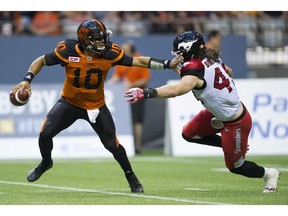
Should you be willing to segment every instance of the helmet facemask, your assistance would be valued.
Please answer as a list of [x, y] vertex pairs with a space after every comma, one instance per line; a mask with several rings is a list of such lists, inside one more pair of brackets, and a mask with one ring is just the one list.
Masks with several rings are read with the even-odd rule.
[[108, 46], [110, 42], [109, 39], [109, 35], [113, 33], [111, 32], [113, 31], [107, 30], [105, 34], [101, 31], [100, 30], [99, 34], [93, 34], [86, 36], [86, 42], [88, 42], [89, 43], [85, 43], [85, 47], [84, 48], [90, 51], [98, 54], [102, 54], [110, 48]]

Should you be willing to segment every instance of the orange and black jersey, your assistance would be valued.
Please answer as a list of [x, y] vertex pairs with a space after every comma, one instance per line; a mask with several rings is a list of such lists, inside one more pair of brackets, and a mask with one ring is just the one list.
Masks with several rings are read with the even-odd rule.
[[49, 65], [61, 64], [64, 68], [65, 66], [66, 76], [62, 92], [62, 96], [65, 97], [68, 102], [72, 104], [87, 110], [96, 109], [104, 105], [105, 104], [104, 95], [104, 82], [108, 73], [109, 69], [115, 65], [121, 65], [132, 66], [133, 57], [125, 55], [124, 51], [117, 44], [111, 43], [110, 51], [102, 55], [90, 56], [86, 56], [80, 48], [78, 44], [78, 41], [69, 39], [59, 43], [53, 52], [45, 55], [46, 65], [51, 66]]

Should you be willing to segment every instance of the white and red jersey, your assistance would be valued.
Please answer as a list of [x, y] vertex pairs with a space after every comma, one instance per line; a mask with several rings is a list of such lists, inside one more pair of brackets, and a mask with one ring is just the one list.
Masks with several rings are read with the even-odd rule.
[[193, 75], [205, 81], [201, 88], [195, 88], [192, 90], [196, 98], [202, 102], [203, 106], [207, 109], [219, 120], [223, 121], [227, 121], [238, 112], [240, 106], [240, 102], [237, 90], [232, 78], [227, 74], [225, 70], [225, 66], [221, 59], [218, 60], [221, 62], [216, 62], [212, 60], [204, 59], [192, 59], [185, 62], [184, 63], [181, 69], [181, 77], [188, 75]]

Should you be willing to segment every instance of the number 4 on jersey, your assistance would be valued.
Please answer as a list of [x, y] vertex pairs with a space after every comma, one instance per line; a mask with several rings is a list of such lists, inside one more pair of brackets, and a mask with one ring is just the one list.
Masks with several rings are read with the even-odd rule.
[[215, 69], [215, 73], [214, 84], [214, 88], [221, 90], [224, 88], [228, 88], [226, 89], [230, 92], [229, 93], [233, 90], [231, 86], [230, 87], [230, 82], [228, 78], [226, 78], [218, 67], [216, 68]]

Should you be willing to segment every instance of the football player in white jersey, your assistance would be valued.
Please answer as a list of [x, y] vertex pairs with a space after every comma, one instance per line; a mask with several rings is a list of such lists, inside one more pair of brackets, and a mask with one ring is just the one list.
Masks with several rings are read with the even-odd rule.
[[[192, 90], [194, 95], [203, 105], [206, 109], [202, 110], [187, 123], [183, 128], [182, 134], [183, 138], [189, 142], [198, 143], [213, 146], [222, 147], [224, 153], [226, 166], [232, 173], [242, 175], [251, 178], [264, 178], [265, 185], [263, 193], [274, 192], [277, 190], [277, 185], [280, 173], [277, 169], [260, 166], [253, 162], [245, 160], [248, 144], [248, 138], [252, 124], [251, 116], [239, 98], [237, 90], [231, 75], [225, 65], [219, 57], [219, 51], [211, 48], [207, 48], [202, 35], [196, 32], [188, 31], [180, 34], [174, 39], [172, 54], [175, 54], [177, 59], [182, 58], [182, 64], [179, 69], [181, 81], [175, 84], [165, 85], [155, 89], [151, 88], [147, 89], [133, 88], [126, 91], [125, 96], [130, 103], [135, 103], [143, 99], [158, 97], [159, 98], [167, 98], [179, 96], [187, 93]], [[216, 134], [221, 132], [221, 137]]]

